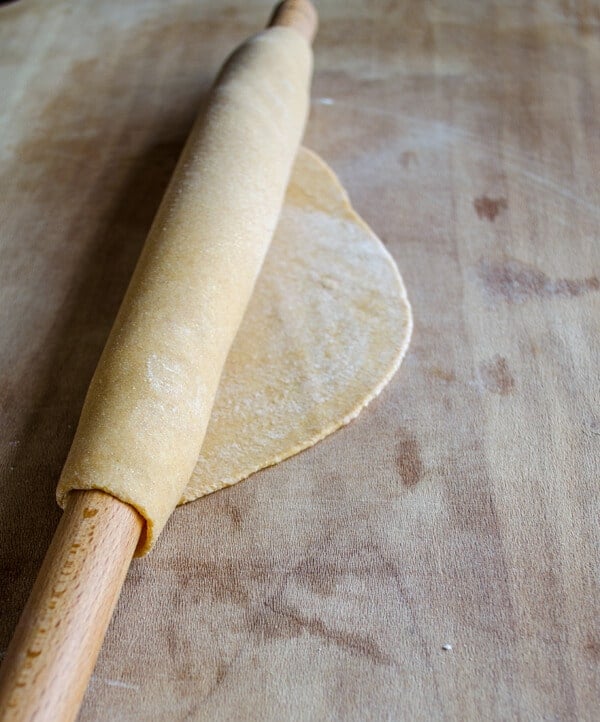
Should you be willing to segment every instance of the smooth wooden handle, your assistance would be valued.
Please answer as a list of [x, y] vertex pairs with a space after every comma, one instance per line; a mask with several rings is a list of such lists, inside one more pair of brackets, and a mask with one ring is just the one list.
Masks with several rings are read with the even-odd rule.
[[292, 27], [305, 37], [308, 42], [312, 43], [318, 27], [318, 15], [312, 3], [308, 0], [284, 0], [275, 9], [270, 19], [269, 26], [281, 26]]
[[82, 491], [70, 493], [67, 505], [19, 622], [0, 671], [0, 721], [5, 722], [69, 722], [76, 717], [130, 563], [143, 528], [143, 519], [132, 507], [101, 491]]

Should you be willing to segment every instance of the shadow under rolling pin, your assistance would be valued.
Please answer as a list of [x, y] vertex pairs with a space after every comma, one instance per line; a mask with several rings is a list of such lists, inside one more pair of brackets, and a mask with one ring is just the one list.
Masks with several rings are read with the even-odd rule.
[[[64, 512], [8, 649], [0, 671], [0, 721], [55, 721], [68, 722], [76, 718], [130, 563], [144, 531], [145, 520], [133, 507], [102, 490], [70, 491]], [[311, 43], [317, 28], [317, 14], [309, 0], [284, 0], [274, 11], [268, 26], [291, 27]]]

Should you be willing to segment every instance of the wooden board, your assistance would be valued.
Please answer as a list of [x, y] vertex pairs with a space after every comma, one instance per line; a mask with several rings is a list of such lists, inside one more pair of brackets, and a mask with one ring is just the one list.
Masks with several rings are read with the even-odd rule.
[[[200, 720], [597, 719], [599, 696], [598, 494], [600, 431], [600, 199], [600, 13], [597, 4], [576, 0], [322, 3], [308, 143], [338, 171], [360, 213], [384, 240], [403, 272], [414, 308], [415, 334], [406, 362], [388, 389], [352, 424], [300, 456], [176, 512], [152, 555], [133, 564], [81, 713], [80, 720]], [[0, 649], [6, 646], [58, 519], [54, 488], [76, 424], [84, 394], [155, 210], [207, 86], [228, 51], [267, 20], [268, 3], [158, 2], [24, 0], [0, 8], [1, 168], [0, 360], [2, 431], [0, 450]]]

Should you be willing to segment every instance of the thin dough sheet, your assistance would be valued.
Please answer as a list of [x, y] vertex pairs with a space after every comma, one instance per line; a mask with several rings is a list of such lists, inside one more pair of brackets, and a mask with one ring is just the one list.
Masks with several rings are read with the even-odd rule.
[[249, 306], [227, 358], [200, 457], [180, 503], [185, 503], [222, 488], [235, 484], [255, 472], [302, 451], [352, 420], [385, 386], [399, 366], [409, 344], [412, 328], [412, 315], [406, 292], [395, 262], [375, 234], [353, 210], [346, 193], [331, 169], [314, 153], [303, 148], [298, 153], [279, 223]]

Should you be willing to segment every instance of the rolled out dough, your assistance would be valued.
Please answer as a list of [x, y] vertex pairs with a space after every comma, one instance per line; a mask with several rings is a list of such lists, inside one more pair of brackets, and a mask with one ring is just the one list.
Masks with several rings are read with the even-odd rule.
[[[353, 211], [337, 179], [322, 161], [305, 149], [296, 156], [307, 115], [312, 53], [307, 41], [291, 28], [273, 27], [250, 39], [231, 56], [214, 86], [206, 114], [194, 128], [158, 212], [89, 389], [69, 455], [58, 484], [57, 497], [63, 507], [71, 489], [100, 489], [134, 506], [147, 521], [136, 554], [148, 552], [176, 505], [246, 478], [251, 473], [302, 450], [349, 421], [382, 388], [399, 364], [411, 333], [410, 309], [397, 268], [381, 243]], [[256, 292], [251, 295], [267, 254]], [[276, 227], [274, 246], [266, 253]]]
[[383, 388], [398, 367], [407, 348], [412, 330], [411, 310], [397, 266], [381, 242], [354, 211], [343, 188], [329, 167], [314, 153], [302, 147], [297, 157], [280, 219], [249, 307], [228, 355], [200, 456], [180, 503], [184, 503], [237, 482], [308, 447], [353, 419]]
[[195, 124], [159, 209], [86, 396], [78, 427], [57, 488], [57, 499], [63, 507], [71, 489], [100, 489], [135, 507], [147, 521], [136, 553], [144, 553], [151, 547], [181, 497], [197, 461], [228, 352], [241, 323], [276, 226], [307, 115], [313, 54], [306, 38], [290, 27], [270, 27], [245, 42], [229, 58], [213, 87], [205, 114]]

